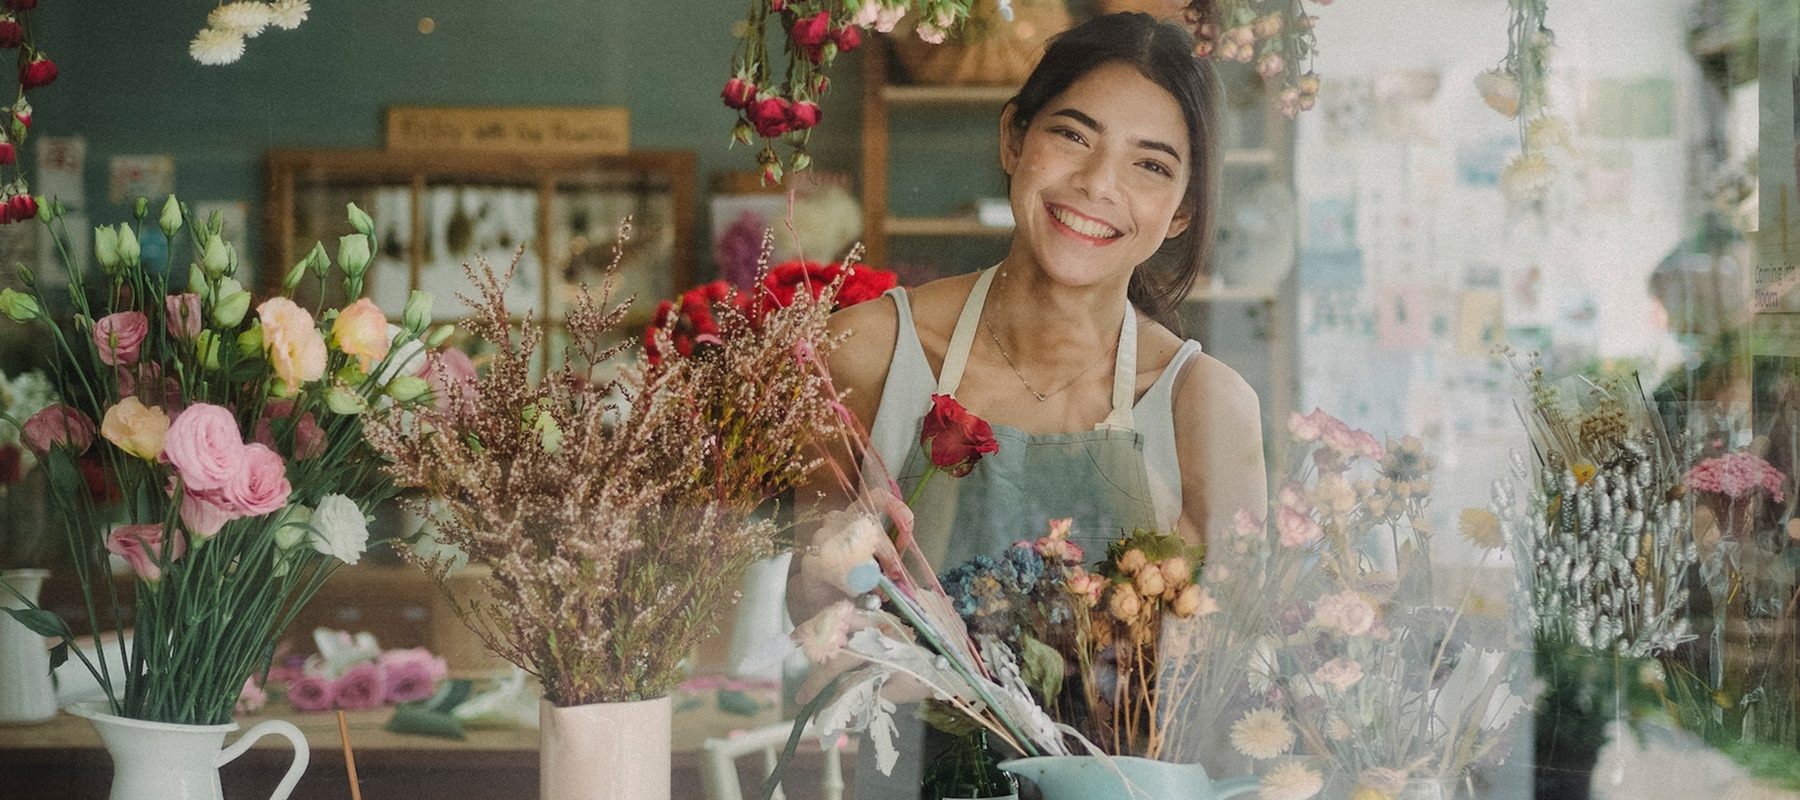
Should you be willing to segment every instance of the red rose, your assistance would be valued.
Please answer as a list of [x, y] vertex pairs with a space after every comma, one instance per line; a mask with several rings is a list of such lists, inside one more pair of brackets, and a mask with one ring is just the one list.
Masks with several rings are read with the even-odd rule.
[[787, 110], [787, 122], [790, 130], [805, 130], [816, 126], [820, 120], [821, 112], [818, 105], [809, 101], [799, 101], [791, 104]]
[[778, 12], [784, 10], [786, 4], [786, 0], [769, 0], [769, 7], [771, 11]]
[[735, 109], [746, 109], [757, 94], [757, 88], [754, 84], [739, 78], [735, 77], [727, 81], [721, 95], [726, 106]]
[[840, 52], [850, 52], [860, 45], [861, 37], [859, 29], [853, 26], [846, 26], [836, 31], [834, 38]]
[[17, 121], [27, 130], [31, 127], [33, 118], [32, 112], [28, 109], [15, 111], [14, 116]]
[[680, 357], [692, 357], [699, 345], [715, 345], [720, 343], [721, 330], [716, 317], [717, 311], [729, 306], [737, 299], [729, 284], [723, 281], [715, 281], [686, 292], [676, 301], [661, 301], [651, 324], [645, 329], [644, 344], [647, 356], [652, 364], [659, 364], [668, 356], [658, 344], [658, 332], [666, 332], [670, 343]]
[[34, 198], [27, 194], [20, 194], [8, 201], [8, 210], [17, 221], [25, 221], [34, 219], [37, 215], [38, 207]]
[[758, 310], [764, 314], [775, 309], [791, 305], [803, 288], [814, 299], [842, 274], [838, 264], [820, 264], [816, 262], [795, 260], [783, 263], [771, 269], [764, 278], [762, 289], [758, 294]]
[[875, 299], [897, 285], [897, 274], [891, 271], [860, 265], [852, 268], [838, 292], [834, 308], [841, 309]]
[[759, 135], [766, 138], [778, 137], [788, 130], [788, 110], [789, 102], [783, 97], [770, 97], [753, 102], [746, 110], [746, 114]]
[[0, 49], [12, 49], [18, 47], [23, 42], [23, 27], [17, 22], [10, 19], [0, 20]]
[[56, 65], [50, 59], [40, 57], [20, 67], [20, 81], [24, 89], [30, 90], [47, 86], [55, 80], [58, 75]]
[[14, 11], [25, 11], [33, 9], [38, 5], [38, 0], [5, 0], [5, 7]]
[[931, 399], [933, 404], [923, 421], [921, 440], [933, 465], [958, 478], [968, 475], [983, 455], [997, 452], [999, 448], [988, 423], [972, 414], [950, 395], [934, 394]]
[[16, 148], [11, 142], [0, 142], [0, 165], [10, 165], [16, 163]]
[[829, 12], [822, 11], [811, 17], [795, 19], [790, 31], [790, 37], [795, 45], [802, 47], [820, 47], [830, 38], [830, 25]]

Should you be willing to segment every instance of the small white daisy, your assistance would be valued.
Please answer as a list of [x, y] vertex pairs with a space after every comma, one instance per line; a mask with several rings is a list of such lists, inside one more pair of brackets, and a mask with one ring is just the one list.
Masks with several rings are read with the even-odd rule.
[[252, 0], [241, 0], [216, 7], [208, 16], [208, 27], [218, 30], [237, 33], [246, 38], [253, 38], [260, 34], [271, 22], [271, 7], [265, 3]]
[[1272, 758], [1288, 751], [1296, 742], [1296, 734], [1280, 712], [1271, 708], [1262, 708], [1248, 712], [1232, 726], [1229, 738], [1231, 745], [1243, 755], [1259, 760]]
[[1260, 781], [1259, 796], [1262, 800], [1308, 800], [1318, 794], [1324, 787], [1321, 774], [1299, 761], [1291, 761], [1272, 768]]
[[233, 63], [243, 55], [245, 48], [244, 38], [236, 32], [207, 28], [201, 30], [190, 44], [190, 55], [198, 62], [205, 65], [223, 65]]
[[293, 30], [306, 20], [311, 7], [306, 0], [274, 0], [271, 11], [271, 25], [286, 30]]

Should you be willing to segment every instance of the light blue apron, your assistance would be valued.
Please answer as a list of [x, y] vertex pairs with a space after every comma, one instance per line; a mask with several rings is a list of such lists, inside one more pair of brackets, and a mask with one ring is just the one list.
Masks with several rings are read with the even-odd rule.
[[[1102, 555], [1106, 544], [1138, 528], [1149, 530], [1158, 526], [1144, 463], [1143, 436], [1132, 426], [1136, 381], [1137, 322], [1127, 300], [1114, 372], [1111, 414], [1089, 432], [1031, 435], [1007, 426], [993, 425], [998, 452], [984, 456], [966, 477], [934, 476], [914, 505], [914, 535], [930, 563], [940, 574], [980, 554], [996, 556], [1016, 541], [1044, 536], [1048, 519], [1073, 518], [1071, 538], [1085, 549], [1090, 563]], [[902, 755], [891, 776], [882, 776], [873, 763], [872, 745], [860, 747], [855, 779], [859, 800], [917, 800], [922, 765], [923, 725], [905, 708], [899, 715]], [[996, 267], [982, 272], [965, 304], [947, 349], [936, 392], [954, 396], [963, 375]], [[930, 465], [922, 447], [911, 448], [897, 477], [904, 496], [909, 496]]]

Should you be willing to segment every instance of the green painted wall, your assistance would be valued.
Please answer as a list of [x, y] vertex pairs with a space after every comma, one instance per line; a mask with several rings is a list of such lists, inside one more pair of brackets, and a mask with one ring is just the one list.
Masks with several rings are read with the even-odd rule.
[[[112, 155], [168, 153], [176, 159], [176, 191], [189, 202], [249, 199], [253, 227], [261, 210], [264, 151], [279, 148], [379, 148], [383, 108], [394, 104], [523, 105], [624, 105], [631, 110], [633, 148], [695, 150], [702, 190], [714, 170], [754, 168], [751, 150], [726, 148], [732, 117], [717, 99], [736, 44], [730, 32], [747, 7], [736, 0], [537, 0], [509, 3], [446, 0], [314, 0], [311, 18], [295, 31], [272, 30], [250, 41], [243, 60], [228, 66], [201, 66], [187, 56], [187, 46], [213, 4], [202, 0], [47, 0], [36, 14], [38, 42], [61, 66], [57, 83], [33, 95], [39, 135], [80, 135], [87, 139], [86, 192], [94, 222], [124, 220], [130, 208], [106, 203], [108, 161]], [[826, 170], [857, 171], [860, 138], [860, 53], [840, 59], [813, 152]], [[698, 247], [702, 275], [710, 270], [706, 247]], [[421, 17], [435, 21], [434, 33], [419, 33]], [[248, 252], [261, 252], [253, 231]], [[699, 231], [705, 230], [703, 193]]]

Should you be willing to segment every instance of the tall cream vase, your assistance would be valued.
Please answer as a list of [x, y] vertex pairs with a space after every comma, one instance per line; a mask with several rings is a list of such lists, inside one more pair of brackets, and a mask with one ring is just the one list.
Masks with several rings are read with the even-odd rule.
[[[50, 657], [45, 638], [6, 614], [0, 613], [0, 725], [24, 725], [44, 722], [54, 718], [57, 713], [55, 690], [50, 674]], [[49, 572], [39, 569], [19, 569], [0, 572], [0, 582], [12, 588], [0, 587], [0, 608], [22, 609], [32, 607], [37, 603], [42, 584]]]
[[671, 800], [672, 700], [666, 696], [652, 700], [557, 707], [546, 700], [540, 703], [540, 800]]

